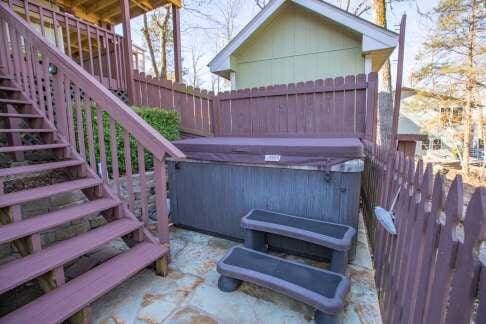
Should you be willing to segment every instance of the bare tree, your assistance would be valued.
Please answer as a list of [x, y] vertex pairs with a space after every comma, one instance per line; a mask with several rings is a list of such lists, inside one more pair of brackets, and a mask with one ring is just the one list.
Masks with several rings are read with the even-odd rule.
[[191, 68], [190, 72], [191, 80], [191, 85], [194, 87], [200, 87], [200, 74], [202, 69], [201, 66], [201, 61], [204, 55], [199, 49], [201, 47], [197, 45], [199, 44], [194, 44], [191, 48]]
[[170, 7], [167, 6], [162, 8], [157, 9], [149, 16], [146, 14], [143, 15], [143, 24], [142, 33], [149, 52], [153, 72], [156, 77], [168, 78], [168, 58], [169, 54], [172, 50], [170, 45], [172, 41], [172, 31], [170, 23], [170, 15], [171, 17]]
[[268, 4], [269, 0], [254, 0], [255, 4], [261, 9], [262, 9]]

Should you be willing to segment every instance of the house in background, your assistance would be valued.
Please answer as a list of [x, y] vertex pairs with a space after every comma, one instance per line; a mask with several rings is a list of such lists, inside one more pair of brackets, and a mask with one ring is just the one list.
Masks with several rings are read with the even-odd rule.
[[278, 84], [284, 84], [378, 71], [398, 44], [398, 35], [330, 4], [319, 0], [273, 0], [245, 26], [242, 30], [209, 64], [211, 72], [230, 80], [232, 89], [239, 89]]
[[[417, 155], [421, 156], [428, 161], [433, 162], [458, 162], [462, 144], [463, 125], [462, 121], [464, 101], [451, 97], [445, 97], [434, 93], [421, 91], [403, 86], [402, 91], [401, 113], [398, 132], [400, 137], [401, 134], [423, 134], [427, 137], [422, 139], [417, 144]], [[481, 119], [486, 113], [484, 107], [476, 107], [473, 111], [472, 119], [473, 123], [472, 128], [473, 128], [470, 152], [473, 161], [480, 161], [484, 159], [484, 130], [481, 129]]]

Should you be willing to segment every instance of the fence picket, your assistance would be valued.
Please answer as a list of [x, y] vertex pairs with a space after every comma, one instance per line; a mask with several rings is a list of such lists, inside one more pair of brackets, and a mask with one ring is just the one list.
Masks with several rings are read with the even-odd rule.
[[480, 252], [480, 248], [481, 242], [486, 240], [486, 188], [477, 188], [469, 201], [463, 227], [459, 224], [452, 228], [451, 236], [458, 244], [457, 257], [455, 263], [455, 270], [451, 281], [449, 297], [447, 308], [447, 315], [445, 318], [445, 324], [455, 324], [470, 323], [471, 315], [473, 309], [476, 296], [476, 286], [470, 283], [477, 283], [480, 272], [480, 262], [477, 257]]
[[461, 176], [456, 176], [449, 189], [445, 204], [444, 214], [446, 215], [443, 223], [441, 219], [442, 226], [439, 238], [437, 254], [434, 275], [434, 279], [427, 304], [425, 316], [425, 321], [429, 323], [442, 323], [444, 319], [445, 309], [447, 302], [448, 290], [453, 269], [452, 264], [455, 258], [458, 243], [453, 240], [451, 235], [452, 231], [462, 218], [463, 208], [463, 186]]

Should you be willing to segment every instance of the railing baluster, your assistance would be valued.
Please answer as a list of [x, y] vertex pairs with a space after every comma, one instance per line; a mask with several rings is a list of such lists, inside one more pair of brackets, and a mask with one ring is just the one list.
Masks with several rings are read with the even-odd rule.
[[99, 75], [99, 79], [100, 83], [104, 84], [103, 79], [103, 70], [101, 54], [101, 44], [100, 40], [99, 29], [96, 29], [96, 38], [98, 50], [98, 64], [99, 72], [98, 70]]
[[109, 40], [107, 31], [106, 30], [104, 34], [105, 46], [105, 53], [107, 65], [108, 83], [108, 88], [111, 89], [112, 89], [112, 75], [111, 64], [111, 60], [110, 56], [111, 56], [110, 46], [110, 42]]
[[164, 160], [160, 160], [154, 157], [154, 166], [155, 188], [155, 198], [157, 217], [157, 225], [159, 237], [160, 244], [169, 244], [169, 228], [168, 215], [166, 203], [167, 196], [166, 185], [166, 172]]
[[26, 21], [29, 23], [31, 22], [30, 15], [29, 5], [29, 1], [24, 0], [24, 12]]
[[112, 163], [112, 176], [113, 180], [116, 190], [118, 196], [121, 197], [120, 187], [119, 174], [120, 176], [119, 169], [118, 160], [117, 141], [116, 137], [117, 135], [116, 122], [110, 117], [109, 116], [110, 136], [110, 147]]
[[45, 29], [44, 25], [45, 21], [44, 18], [43, 7], [41, 6], [39, 6], [39, 11], [40, 23], [41, 33], [45, 38]]
[[101, 169], [102, 177], [105, 182], [107, 182], [108, 178], [107, 170], [106, 155], [105, 141], [104, 132], [104, 128], [103, 111], [101, 107], [96, 107], [97, 128], [98, 134], [98, 138], [99, 152], [101, 163]]
[[36, 89], [34, 79], [35, 76], [33, 68], [34, 68], [34, 59], [32, 53], [31, 39], [29, 38], [24, 38], [25, 46], [26, 50], [27, 66], [29, 84], [30, 92], [30, 98], [35, 101], [37, 101], [36, 94]]
[[83, 103], [84, 108], [85, 112], [85, 116], [86, 130], [88, 142], [88, 146], [89, 162], [90, 166], [93, 170], [97, 170], [97, 167], [95, 157], [95, 152], [93, 135], [92, 118], [92, 109], [91, 104], [92, 104], [89, 99], [85, 97]]
[[51, 11], [51, 13], [53, 21], [53, 26], [54, 38], [56, 47], [60, 49], [60, 45], [58, 31], [58, 22], [56, 17], [56, 13], [53, 11]]
[[76, 20], [76, 32], [77, 36], [78, 50], [79, 61], [80, 66], [84, 68], [84, 61], [82, 49], [82, 43], [80, 29], [79, 22], [80, 21]]
[[53, 109], [51, 81], [50, 78], [49, 67], [50, 63], [49, 58], [47, 55], [43, 55], [43, 61], [42, 68], [43, 66], [44, 85], [45, 93], [47, 104], [47, 115], [49, 120], [54, 123], [54, 116]]
[[21, 83], [20, 71], [20, 67], [19, 56], [20, 58], [19, 50], [19, 46], [18, 41], [16, 36], [16, 32], [10, 24], [8, 29], [10, 38], [11, 47], [13, 59], [13, 68], [15, 81], [20, 85]]
[[71, 95], [71, 82], [67, 77], [65, 80], [65, 93], [66, 107], [67, 117], [69, 136], [71, 145], [75, 147], [76, 143], [76, 139], [74, 126], [73, 109], [73, 101]]
[[89, 61], [90, 72], [94, 77], [94, 65], [93, 61], [92, 44], [90, 30], [89, 25], [85, 24], [87, 32], [88, 47], [89, 55]]
[[83, 124], [83, 116], [80, 97], [80, 89], [75, 84], [73, 88], [74, 92], [75, 99], [76, 119], [77, 130], [78, 140], [78, 146], [79, 152], [83, 158], [86, 158], [85, 139], [85, 134]]
[[127, 130], [124, 130], [123, 136], [124, 144], [125, 171], [126, 184], [126, 188], [128, 196], [129, 209], [133, 212], [135, 207], [135, 202], [133, 190], [132, 167], [131, 151], [130, 142], [130, 136]]
[[148, 207], [147, 202], [148, 204], [147, 193], [147, 187], [145, 165], [145, 151], [142, 145], [137, 142], [138, 165], [139, 181], [141, 205], [141, 219], [144, 224], [148, 227]]
[[72, 58], [71, 42], [70, 31], [69, 22], [69, 18], [67, 15], [63, 17], [66, 19], [64, 20], [66, 32], [66, 37], [67, 55]]

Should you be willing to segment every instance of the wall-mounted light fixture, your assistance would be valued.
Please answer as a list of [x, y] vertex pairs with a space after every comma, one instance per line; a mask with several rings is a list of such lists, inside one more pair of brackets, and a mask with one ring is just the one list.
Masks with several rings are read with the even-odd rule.
[[377, 205], [374, 209], [374, 213], [377, 220], [384, 228], [389, 234], [393, 235], [397, 235], [397, 230], [394, 222], [395, 220], [395, 214], [393, 210], [396, 203], [398, 199], [401, 188], [401, 185], [397, 190], [394, 199], [390, 208], [390, 210], [386, 210], [385, 208], [378, 206]]
[[54, 75], [56, 75], [58, 71], [57, 66], [53, 65], [55, 64], [49, 63], [48, 70], [49, 74]]

